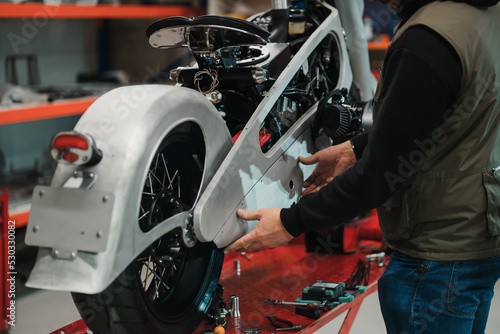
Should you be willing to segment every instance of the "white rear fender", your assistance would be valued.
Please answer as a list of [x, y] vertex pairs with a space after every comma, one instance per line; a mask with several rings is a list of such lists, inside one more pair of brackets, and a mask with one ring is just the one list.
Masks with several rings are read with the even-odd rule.
[[[206, 150], [204, 173], [201, 190], [206, 186], [232, 145], [231, 137], [220, 114], [204, 96], [193, 90], [179, 87], [156, 85], [143, 85], [118, 88], [99, 98], [83, 115], [74, 130], [90, 134], [103, 154], [102, 160], [96, 166], [80, 168], [59, 164], [51, 187], [36, 188], [34, 195], [26, 242], [40, 247], [38, 258], [27, 285], [38, 288], [71, 291], [92, 294], [104, 290], [132, 260], [150, 244], [168, 231], [185, 225], [189, 212], [182, 213], [171, 218], [146, 233], [142, 232], [138, 224], [138, 215], [142, 192], [151, 161], [160, 144], [167, 134], [179, 125], [188, 122], [196, 123], [203, 133]], [[62, 188], [75, 172], [93, 176], [90, 187], [77, 189]], [[90, 207], [80, 203], [92, 203]]]

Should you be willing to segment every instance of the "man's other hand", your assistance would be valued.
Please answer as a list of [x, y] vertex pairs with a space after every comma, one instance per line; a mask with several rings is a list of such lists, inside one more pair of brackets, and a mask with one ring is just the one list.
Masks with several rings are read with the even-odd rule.
[[307, 158], [299, 157], [299, 162], [306, 165], [318, 164], [310, 176], [306, 179], [302, 185], [305, 189], [302, 193], [303, 196], [317, 191], [330, 182], [337, 176], [356, 163], [356, 158], [349, 140], [345, 142], [322, 150]]

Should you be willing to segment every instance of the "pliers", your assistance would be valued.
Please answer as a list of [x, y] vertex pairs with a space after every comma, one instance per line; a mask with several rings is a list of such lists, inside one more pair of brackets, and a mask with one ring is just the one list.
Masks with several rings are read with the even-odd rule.
[[260, 329], [253, 329], [247, 330], [241, 329], [239, 330], [245, 334], [259, 334], [263, 331]]
[[[290, 321], [276, 317], [274, 314], [267, 314], [266, 316], [272, 323], [276, 328], [276, 331], [290, 331], [303, 329], [301, 325], [295, 325]], [[281, 325], [284, 324], [285, 326]]]

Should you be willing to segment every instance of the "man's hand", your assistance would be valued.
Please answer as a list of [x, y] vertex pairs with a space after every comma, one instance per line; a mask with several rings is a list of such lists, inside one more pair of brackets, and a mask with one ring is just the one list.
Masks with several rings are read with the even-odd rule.
[[277, 208], [271, 208], [269, 209], [262, 209], [255, 211], [248, 211], [240, 209], [237, 210], [237, 215], [244, 220], [259, 220], [259, 222], [255, 228], [249, 233], [236, 241], [225, 249], [224, 253], [228, 254], [235, 251], [242, 252], [250, 252], [280, 246], [290, 241], [294, 237], [288, 233], [281, 222], [280, 213], [281, 209]]
[[345, 142], [322, 150], [307, 158], [299, 157], [299, 162], [308, 165], [318, 163], [318, 164], [310, 176], [305, 181], [302, 185], [305, 189], [302, 193], [303, 196], [317, 191], [330, 182], [337, 176], [356, 163], [356, 158], [349, 140]]

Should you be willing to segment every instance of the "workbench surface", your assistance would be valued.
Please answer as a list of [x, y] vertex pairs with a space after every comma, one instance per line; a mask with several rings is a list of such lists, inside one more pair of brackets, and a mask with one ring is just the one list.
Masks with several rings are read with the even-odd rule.
[[[266, 317], [267, 314], [273, 314], [303, 327], [300, 333], [312, 333], [328, 323], [351, 307], [354, 312], [347, 321], [350, 328], [363, 298], [377, 289], [376, 282], [386, 268], [377, 266], [376, 262], [371, 262], [370, 277], [367, 292], [357, 296], [353, 302], [342, 304], [331, 310], [323, 313], [320, 319], [314, 320], [295, 314], [293, 310], [277, 305], [270, 305], [263, 302], [261, 298], [290, 301], [294, 301], [302, 296], [302, 289], [319, 280], [327, 282], [345, 282], [353, 271], [359, 259], [364, 260], [368, 252], [361, 252], [350, 254], [307, 253], [303, 244], [300, 240], [292, 244], [276, 248], [246, 254], [248, 259], [238, 253], [229, 254], [225, 257], [220, 283], [224, 288], [223, 298], [229, 308], [232, 295], [238, 295], [239, 299], [241, 316], [237, 318], [227, 316], [228, 323], [227, 334], [238, 333], [244, 333], [239, 329], [261, 329], [263, 333], [275, 333], [276, 329]], [[207, 328], [213, 328], [213, 325], [206, 321], [200, 325], [195, 333]], [[235, 260], [240, 260], [241, 275], [237, 276]]]
[[[224, 287], [223, 298], [230, 308], [231, 295], [238, 295], [239, 299], [241, 316], [237, 318], [227, 316], [228, 326], [226, 334], [242, 334], [242, 330], [261, 329], [264, 334], [277, 332], [275, 328], [266, 317], [267, 314], [273, 314], [280, 318], [292, 321], [296, 325], [301, 325], [303, 329], [297, 333], [313, 333], [346, 311], [349, 312], [339, 333], [348, 333], [363, 299], [377, 290], [377, 280], [383, 273], [386, 267], [378, 267], [375, 261], [371, 263], [369, 284], [366, 292], [359, 295], [352, 302], [341, 304], [329, 311], [323, 313], [319, 319], [315, 320], [295, 314], [293, 310], [277, 305], [271, 305], [263, 303], [260, 298], [293, 301], [301, 296], [303, 288], [312, 284], [318, 280], [329, 282], [346, 282], [359, 260], [364, 260], [370, 251], [362, 251], [352, 254], [331, 254], [318, 252], [308, 253], [304, 245], [303, 238], [295, 239], [291, 244], [276, 248], [246, 254], [247, 258], [238, 253], [229, 254], [225, 258], [220, 280], [220, 284]], [[87, 333], [87, 328], [82, 320], [77, 321], [51, 333], [58, 334], [62, 331], [66, 333], [81, 334]], [[194, 333], [198, 333], [204, 329], [214, 328], [213, 324], [207, 320], [202, 322]], [[237, 275], [235, 260], [240, 260], [240, 276]]]

